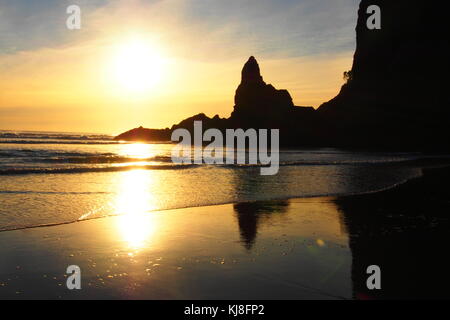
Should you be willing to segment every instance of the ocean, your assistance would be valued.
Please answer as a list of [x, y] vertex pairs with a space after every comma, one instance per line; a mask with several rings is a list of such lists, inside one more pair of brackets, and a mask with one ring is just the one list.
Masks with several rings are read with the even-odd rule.
[[171, 153], [174, 143], [127, 143], [114, 141], [111, 135], [69, 133], [0, 131], [0, 231], [68, 223], [107, 216], [148, 212], [160, 210], [252, 201], [322, 196], [335, 196], [374, 192], [389, 188], [421, 175], [421, 168], [414, 163], [434, 157], [420, 153], [369, 152], [333, 149], [286, 149], [280, 151], [279, 172], [273, 176], [261, 176], [257, 165], [182, 165], [171, 163]]

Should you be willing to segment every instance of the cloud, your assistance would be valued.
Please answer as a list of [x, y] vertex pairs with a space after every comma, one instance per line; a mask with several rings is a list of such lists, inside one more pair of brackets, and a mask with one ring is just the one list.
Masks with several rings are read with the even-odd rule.
[[66, 10], [69, 5], [76, 4], [83, 8], [83, 12], [87, 12], [93, 11], [112, 2], [105, 0], [41, 0], [37, 1], [23, 0], [6, 1], [2, 0], [0, 3], [0, 54], [10, 54], [15, 52], [39, 49], [45, 47], [57, 47], [76, 40], [80, 33], [70, 32], [66, 27], [66, 20], [68, 16]]
[[[357, 0], [171, 0], [158, 1], [132, 0], [121, 1], [90, 0], [45, 0], [39, 1], [17, 0], [0, 5], [0, 52], [6, 53], [65, 45], [81, 40], [105, 38], [112, 34], [125, 33], [133, 29], [155, 34], [176, 49], [180, 55], [187, 57], [206, 61], [240, 57], [252, 54], [270, 57], [297, 57], [334, 52], [338, 53], [354, 49], [354, 28], [356, 21]], [[65, 10], [69, 4], [78, 4], [82, 10], [82, 31], [70, 31], [65, 28], [65, 21], [67, 17]]]

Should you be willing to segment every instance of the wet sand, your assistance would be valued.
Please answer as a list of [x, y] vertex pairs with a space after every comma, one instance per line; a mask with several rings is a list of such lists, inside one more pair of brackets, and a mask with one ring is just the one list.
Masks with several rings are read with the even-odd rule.
[[[450, 264], [447, 260], [449, 240], [450, 191], [448, 187], [450, 175], [449, 169], [425, 170], [425, 176], [389, 190], [372, 194], [334, 198], [314, 198], [256, 202], [162, 211], [105, 218], [49, 227], [0, 232], [0, 299], [334, 299], [449, 298], [447, 272]], [[372, 264], [380, 265], [382, 273], [382, 291], [369, 291], [366, 287], [366, 268]], [[70, 265], [77, 265], [81, 268], [82, 290], [67, 290], [65, 269]]]
[[[0, 298], [52, 298], [75, 299], [79, 298], [156, 299], [301, 299], [305, 298], [324, 299], [351, 298], [350, 275], [350, 255], [347, 236], [340, 223], [340, 218], [331, 199], [317, 198], [237, 204], [163, 211], [145, 214], [105, 218], [58, 226], [2, 232], [0, 238], [2, 245], [0, 249]], [[82, 280], [82, 290], [69, 291], [66, 287], [65, 270], [70, 265], [77, 265], [81, 268]]]

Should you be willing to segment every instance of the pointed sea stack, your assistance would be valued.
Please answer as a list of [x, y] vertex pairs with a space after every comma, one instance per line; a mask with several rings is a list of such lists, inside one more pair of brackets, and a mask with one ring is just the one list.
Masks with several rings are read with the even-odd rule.
[[259, 66], [255, 57], [251, 56], [245, 64], [242, 70], [242, 77], [241, 82], [236, 91], [234, 111], [232, 112], [230, 120], [234, 127], [249, 128], [276, 128], [285, 127], [289, 118], [289, 114], [300, 110], [305, 111], [313, 112], [314, 108], [296, 108], [288, 91], [275, 89], [271, 84], [266, 84], [261, 75]]
[[265, 84], [262, 77], [260, 73], [260, 69], [258, 63], [254, 57], [255, 56], [251, 56], [245, 64], [242, 70], [242, 74], [241, 83], [250, 83]]
[[217, 115], [211, 118], [202, 113], [188, 118], [171, 127], [163, 130], [139, 128], [134, 129], [117, 136], [115, 140], [140, 141], [170, 140], [171, 132], [180, 128], [187, 129], [192, 135], [195, 121], [201, 121], [203, 130], [214, 128], [221, 130], [241, 128], [246, 129], [250, 128], [259, 129], [280, 129], [280, 142], [281, 146], [300, 145], [312, 145], [317, 143], [312, 134], [316, 131], [316, 113], [313, 107], [302, 107], [294, 106], [291, 96], [287, 90], [277, 90], [270, 84], [265, 83], [261, 74], [260, 69], [255, 57], [251, 56], [245, 64], [242, 70], [242, 78], [235, 95], [235, 106], [230, 118], [221, 118]]

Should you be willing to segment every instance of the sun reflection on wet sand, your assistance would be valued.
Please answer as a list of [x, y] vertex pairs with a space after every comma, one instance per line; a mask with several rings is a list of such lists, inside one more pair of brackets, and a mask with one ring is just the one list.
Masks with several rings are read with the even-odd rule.
[[122, 238], [131, 248], [136, 249], [144, 247], [150, 240], [155, 231], [155, 217], [148, 211], [155, 210], [154, 198], [149, 188], [152, 182], [149, 175], [144, 174], [144, 170], [133, 170], [125, 172], [120, 186], [120, 190], [116, 200], [116, 213], [120, 215], [117, 220], [117, 227]]
[[133, 249], [138, 249], [144, 247], [150, 239], [154, 233], [155, 229], [154, 221], [147, 216], [145, 216], [145, 212], [141, 214], [131, 214], [120, 216], [117, 220], [117, 225], [121, 235], [124, 241]]
[[[115, 200], [123, 215], [46, 228], [31, 229], [27, 232], [17, 231], [0, 233], [0, 240], [5, 241], [17, 236], [25, 251], [19, 250], [20, 258], [36, 254], [34, 244], [38, 243], [43, 249], [38, 252], [39, 270], [45, 270], [46, 277], [33, 277], [33, 285], [29, 285], [29, 276], [17, 279], [0, 278], [0, 283], [22, 290], [30, 297], [36, 296], [73, 298], [72, 293], [63, 289], [65, 279], [60, 279], [62, 271], [70, 264], [82, 265], [85, 286], [81, 293], [84, 298], [181, 299], [209, 297], [219, 299], [243, 298], [316, 298], [352, 297], [351, 269], [352, 257], [348, 245], [349, 240], [340, 214], [332, 199], [303, 199], [268, 201], [258, 204], [210, 206], [150, 212], [154, 200], [160, 198], [154, 188], [160, 189], [160, 180], [148, 171], [125, 171], [118, 181], [119, 192]], [[5, 259], [7, 270], [17, 271], [11, 250], [0, 247], [0, 252]], [[31, 269], [34, 260], [21, 267]], [[0, 289], [0, 297], [11, 294]]]
[[120, 152], [121, 155], [130, 157], [138, 159], [147, 159], [155, 156], [157, 152], [156, 152], [155, 148], [156, 150], [157, 145], [152, 144], [138, 143], [131, 143], [127, 144], [123, 144], [121, 149]]

